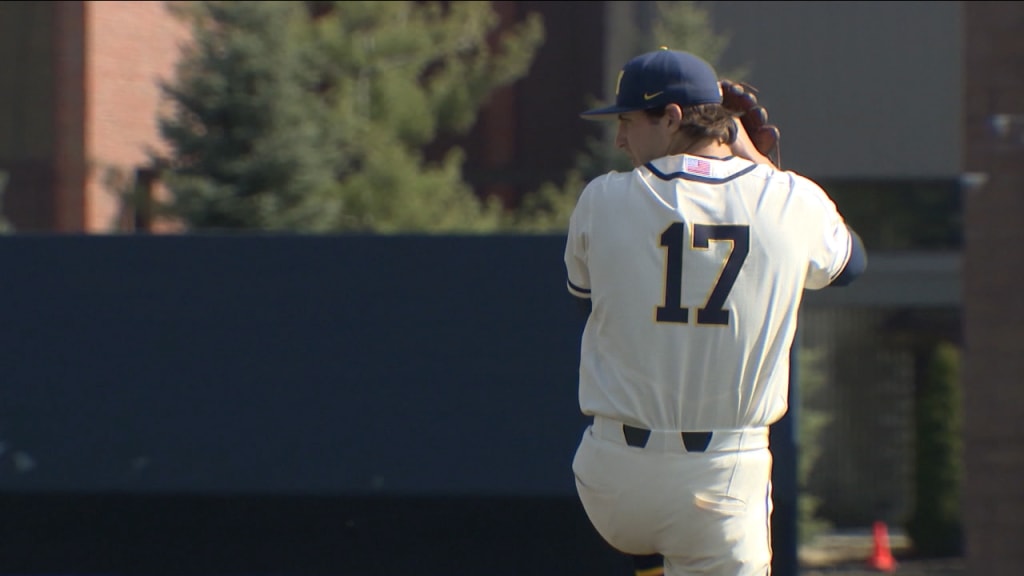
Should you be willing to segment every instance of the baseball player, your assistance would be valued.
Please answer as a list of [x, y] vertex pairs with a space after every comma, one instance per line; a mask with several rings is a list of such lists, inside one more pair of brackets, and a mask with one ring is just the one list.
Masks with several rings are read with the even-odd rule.
[[583, 112], [585, 118], [618, 121], [616, 144], [632, 159], [633, 171], [602, 174], [585, 185], [571, 217], [564, 255], [569, 290], [588, 310], [579, 359], [579, 401], [582, 412], [594, 418], [583, 434], [572, 463], [579, 498], [592, 524], [609, 544], [641, 561], [664, 557], [664, 574], [746, 576], [770, 574], [771, 459], [768, 428], [787, 411], [789, 357], [803, 291], [847, 284], [866, 269], [865, 247], [818, 184], [791, 171], [784, 171], [756, 147], [738, 116], [723, 106], [723, 85], [710, 65], [695, 55], [663, 48], [631, 59], [619, 73], [615, 105]]

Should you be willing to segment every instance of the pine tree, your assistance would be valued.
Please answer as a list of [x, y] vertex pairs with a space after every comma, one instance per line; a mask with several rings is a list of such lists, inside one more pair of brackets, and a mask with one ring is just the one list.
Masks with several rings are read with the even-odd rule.
[[480, 201], [462, 178], [463, 151], [453, 147], [439, 164], [427, 163], [422, 150], [441, 135], [466, 133], [491, 92], [524, 76], [543, 38], [542, 22], [534, 14], [493, 41], [499, 21], [489, 2], [213, 2], [189, 2], [175, 11], [190, 24], [195, 39], [182, 55], [174, 82], [163, 86], [173, 110], [160, 118], [160, 130], [170, 149], [165, 178], [171, 196], [162, 211], [183, 221], [190, 230], [272, 230], [312, 232], [482, 231], [498, 227], [502, 214], [497, 202]]

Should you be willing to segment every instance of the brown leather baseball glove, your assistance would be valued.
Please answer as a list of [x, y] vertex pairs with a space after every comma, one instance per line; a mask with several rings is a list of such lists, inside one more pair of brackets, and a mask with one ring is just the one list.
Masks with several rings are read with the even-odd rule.
[[758, 103], [758, 90], [749, 84], [724, 79], [720, 81], [723, 97], [722, 106], [733, 113], [740, 121], [758, 151], [773, 161], [777, 167], [781, 168], [779, 149], [780, 131], [776, 125], [768, 123], [768, 117], [767, 110]]

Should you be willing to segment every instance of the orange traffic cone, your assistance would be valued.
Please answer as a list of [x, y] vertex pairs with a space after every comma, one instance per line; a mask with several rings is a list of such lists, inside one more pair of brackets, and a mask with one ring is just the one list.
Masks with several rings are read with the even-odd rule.
[[892, 555], [890, 547], [887, 527], [885, 523], [880, 521], [876, 521], [873, 527], [874, 541], [873, 552], [869, 560], [870, 567], [876, 570], [887, 572], [894, 572], [896, 567], [896, 561]]

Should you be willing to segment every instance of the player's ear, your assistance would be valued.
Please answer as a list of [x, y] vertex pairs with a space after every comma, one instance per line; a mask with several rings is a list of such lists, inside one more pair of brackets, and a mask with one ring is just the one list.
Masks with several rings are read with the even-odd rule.
[[665, 117], [669, 119], [669, 126], [672, 127], [680, 125], [684, 115], [682, 109], [678, 104], [672, 103], [665, 106]]

